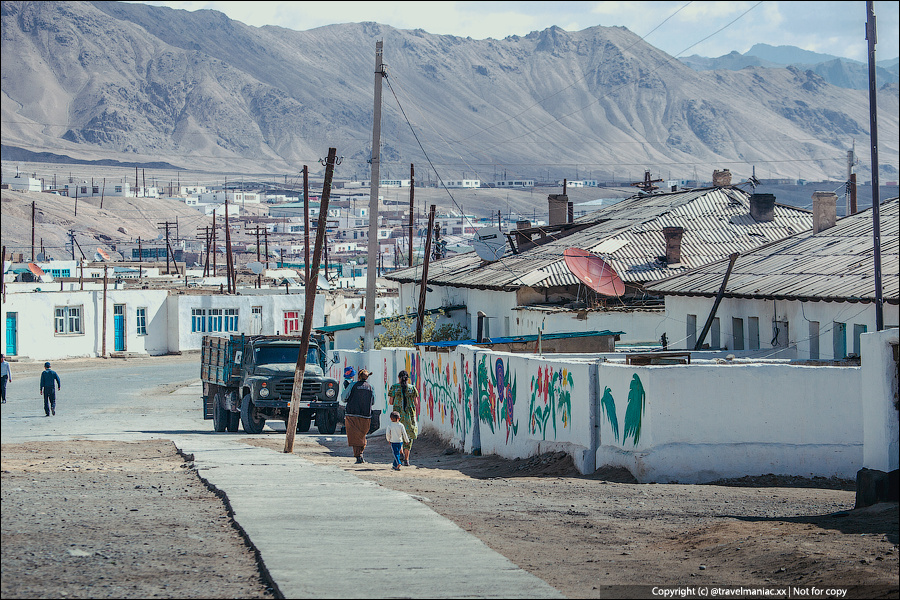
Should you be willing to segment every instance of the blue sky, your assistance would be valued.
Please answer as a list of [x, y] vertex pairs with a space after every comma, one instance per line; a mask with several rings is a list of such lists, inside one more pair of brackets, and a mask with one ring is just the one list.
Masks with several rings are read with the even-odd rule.
[[[523, 35], [555, 25], [570, 31], [578, 31], [593, 26], [625, 26], [651, 44], [676, 57], [696, 54], [715, 58], [735, 50], [742, 53], [755, 44], [788, 45], [865, 62], [867, 58], [867, 43], [865, 37], [866, 1], [803, 2], [745, 1], [569, 2], [333, 2], [194, 1], [150, 1], [144, 3], [188, 10], [211, 9], [221, 11], [231, 18], [253, 26], [276, 25], [297, 30], [305, 30], [336, 23], [372, 21], [402, 29], [422, 29], [433, 34], [447, 34], [478, 39]], [[898, 57], [900, 42], [900, 3], [893, 1], [874, 2], [878, 33], [876, 57], [879, 61]]]

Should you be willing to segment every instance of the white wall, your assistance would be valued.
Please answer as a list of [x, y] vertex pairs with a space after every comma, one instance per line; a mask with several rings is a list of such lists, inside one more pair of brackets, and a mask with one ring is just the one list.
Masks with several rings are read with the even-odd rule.
[[863, 349], [862, 372], [862, 406], [865, 441], [863, 466], [872, 469], [891, 471], [897, 469], [900, 461], [900, 424], [895, 406], [898, 396], [898, 373], [894, 353], [900, 340], [897, 328], [879, 332], [864, 334], [862, 338]]
[[545, 310], [523, 307], [512, 310], [510, 321], [516, 325], [510, 335], [536, 335], [543, 324], [545, 334], [561, 332], [616, 331], [624, 332], [620, 340], [620, 344], [658, 344], [662, 334], [666, 329], [666, 317], [664, 309], [626, 310], [592, 310], [584, 313], [585, 318], [579, 318], [579, 310]]
[[[744, 349], [749, 351], [749, 317], [757, 317], [759, 324], [759, 349], [772, 351], [773, 325], [775, 320], [788, 322], [790, 345], [796, 358], [810, 359], [811, 339], [810, 322], [818, 322], [819, 360], [834, 360], [834, 323], [846, 323], [846, 345], [848, 353], [858, 353], [859, 349], [854, 347], [854, 325], [864, 325], [869, 333], [875, 330], [875, 309], [872, 303], [779, 301], [755, 299], [736, 299], [724, 298], [716, 313], [720, 323], [721, 346], [734, 351], [732, 318], [742, 319], [744, 330]], [[696, 315], [698, 336], [702, 329], [714, 302], [713, 298], [666, 296], [666, 322], [665, 327], [671, 348], [687, 348], [687, 314]], [[900, 319], [900, 312], [897, 304], [884, 304], [885, 326], [896, 327]], [[711, 342], [708, 335], [705, 342]]]
[[[103, 290], [80, 291], [9, 293], [3, 307], [3, 321], [6, 322], [7, 313], [17, 312], [17, 356], [41, 360], [81, 357], [101, 356], [103, 347]], [[107, 292], [107, 311], [106, 352], [114, 353], [114, 328], [113, 307], [117, 304], [125, 304], [125, 351], [130, 353], [165, 354], [168, 350], [166, 335], [167, 326], [166, 291], [156, 290], [118, 290], [110, 288]], [[57, 307], [81, 307], [82, 334], [56, 334], [54, 327], [55, 311]], [[136, 310], [139, 306], [147, 309], [147, 335], [137, 335]], [[6, 349], [6, 330], [4, 326], [2, 348]]]

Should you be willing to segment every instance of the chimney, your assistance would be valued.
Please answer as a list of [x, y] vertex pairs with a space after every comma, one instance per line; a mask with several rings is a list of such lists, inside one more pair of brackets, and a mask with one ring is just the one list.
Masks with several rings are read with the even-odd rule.
[[573, 223], [574, 221], [574, 206], [573, 202], [568, 202], [567, 205], [567, 223]]
[[837, 195], [833, 192], [820, 192], [818, 191], [813, 193], [812, 197], [813, 203], [813, 233], [816, 234], [829, 228], [833, 227], [836, 223], [836, 213]]
[[551, 225], [567, 224], [568, 212], [568, 196], [565, 194], [548, 194], [549, 210], [549, 224]]
[[675, 264], [681, 262], [681, 245], [684, 229], [681, 227], [664, 227], [663, 232], [666, 243], [665, 259], [667, 264]]
[[774, 221], [774, 214], [775, 196], [772, 194], [766, 194], [763, 193], [750, 195], [750, 213], [751, 217], [760, 222], [770, 222]]
[[516, 229], [518, 230], [531, 228], [531, 221], [529, 220], [520, 220], [516, 222]]
[[714, 169], [713, 178], [713, 185], [716, 187], [721, 187], [730, 186], [732, 181], [732, 176], [729, 169], [725, 169], [721, 171]]

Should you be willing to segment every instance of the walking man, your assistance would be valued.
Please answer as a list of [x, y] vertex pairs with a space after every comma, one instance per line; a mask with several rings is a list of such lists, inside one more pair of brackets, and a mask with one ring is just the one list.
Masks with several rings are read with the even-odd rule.
[[[45, 370], [42, 372], [40, 380], [40, 388], [39, 393], [43, 395], [44, 401], [44, 409], [47, 417], [51, 416], [51, 412], [55, 417], [56, 394], [56, 390], [61, 390], [61, 384], [60, 379], [56, 372], [52, 370], [49, 362], [45, 362]], [[56, 384], [56, 388], [54, 388], [54, 379]]]
[[0, 399], [3, 399], [0, 403], [4, 404], [7, 402], [6, 393], [7, 383], [12, 380], [10, 367], [8, 362], [5, 361], [5, 356], [0, 353], [0, 375], [2, 375], [2, 382], [0, 382]]

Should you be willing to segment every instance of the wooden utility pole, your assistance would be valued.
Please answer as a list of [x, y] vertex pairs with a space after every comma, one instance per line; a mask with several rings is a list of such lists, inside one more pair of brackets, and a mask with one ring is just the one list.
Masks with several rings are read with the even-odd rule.
[[875, 53], [876, 37], [876, 21], [874, 11], [874, 4], [873, 0], [867, 0], [867, 13], [866, 36], [868, 43], [869, 88], [870, 132], [871, 151], [872, 205], [874, 247], [875, 307], [876, 330], [881, 332], [884, 328], [883, 309], [883, 298], [880, 235], [880, 203], [878, 143], [876, 67]]
[[[305, 287], [305, 310], [301, 338], [301, 344], [294, 375], [289, 416], [286, 428], [286, 433], [284, 453], [292, 453], [294, 440], [296, 432], [308, 351], [317, 291], [317, 286], [307, 283]], [[315, 247], [310, 277], [317, 281], [320, 260], [326, 232], [327, 210], [334, 169], [337, 161], [335, 148], [330, 148], [326, 164], [326, 170], [322, 196], [320, 202], [320, 207]]]
[[[165, 227], [166, 255], [166, 275], [170, 274], [170, 267], [169, 258], [170, 252], [172, 255], [172, 261], [175, 262], [174, 258], [174, 254], [171, 250], [169, 239], [169, 230], [170, 226], [174, 226], [175, 223], [166, 221], [162, 223], [158, 223], [158, 227]], [[178, 272], [177, 263], [176, 262], [175, 267], [176, 275]]]
[[426, 297], [428, 276], [428, 270], [430, 261], [432, 238], [432, 233], [434, 224], [436, 207], [435, 205], [431, 205], [430, 209], [426, 242], [423, 260], [423, 266], [419, 298], [416, 332], [416, 343], [421, 343], [423, 335], [424, 319]]
[[102, 358], [108, 358], [106, 349], [107, 331], [107, 292], [108, 280], [107, 267], [104, 263], [103, 290], [102, 315]]
[[383, 64], [383, 41], [376, 41], [375, 71], [375, 85], [373, 119], [373, 137], [371, 153], [371, 173], [370, 192], [366, 300], [364, 348], [367, 351], [374, 348], [374, 330], [376, 295], [376, 264], [378, 256], [378, 198], [380, 179], [380, 140], [383, 79], [386, 75]]
[[414, 168], [414, 164], [410, 164], [410, 181], [409, 204], [409, 230], [408, 257], [409, 267], [414, 266], [413, 251], [414, 227], [414, 187], [415, 183]]
[[226, 178], [224, 191], [225, 199], [225, 231], [226, 253], [226, 267], [228, 287], [228, 293], [230, 294], [236, 292], [234, 279], [233, 262], [231, 242], [230, 229], [228, 214], [227, 183], [227, 180]]
[[728, 266], [726, 272], [710, 313], [704, 326], [694, 346], [694, 350], [698, 351], [702, 349], [702, 345], [715, 317], [718, 308], [724, 296], [729, 278], [735, 263], [739, 256], [739, 253], [733, 253], [730, 257], [730, 261]]
[[31, 262], [35, 262], [35, 221], [36, 205], [34, 200], [32, 203], [31, 244]]
[[[309, 208], [309, 187], [308, 166], [304, 164], [303, 171], [304, 212], [304, 237], [305, 259], [305, 284], [307, 287], [310, 283], [309, 279], [310, 275], [310, 243], [309, 229], [310, 225]], [[283, 255], [282, 262], [283, 264]]]
[[100, 208], [102, 211], [105, 192], [105, 179], [104, 177], [103, 182], [101, 194], [101, 199]]

